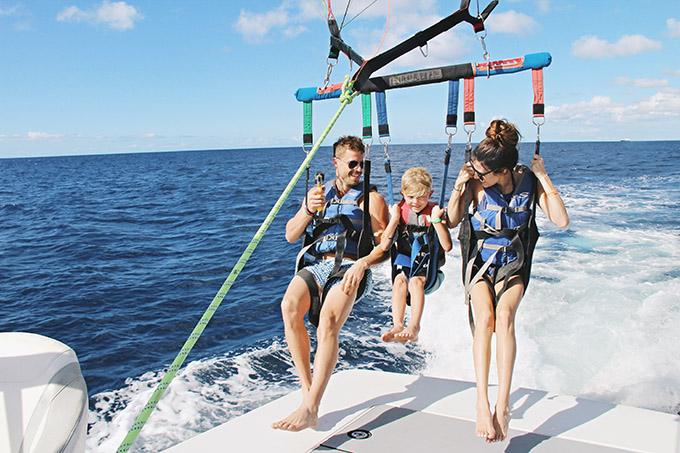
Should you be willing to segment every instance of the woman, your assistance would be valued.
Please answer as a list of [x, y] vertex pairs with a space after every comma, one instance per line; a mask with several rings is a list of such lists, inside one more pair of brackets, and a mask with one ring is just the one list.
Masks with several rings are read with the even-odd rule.
[[[470, 302], [474, 311], [473, 352], [477, 389], [477, 410], [476, 435], [488, 442], [501, 441], [506, 438], [510, 419], [509, 396], [516, 351], [514, 327], [515, 314], [528, 284], [533, 246], [538, 236], [534, 221], [534, 210], [536, 203], [552, 222], [560, 227], [566, 227], [570, 222], [563, 202], [547, 174], [541, 156], [535, 154], [529, 168], [517, 164], [519, 133], [514, 125], [504, 120], [493, 120], [486, 132], [486, 138], [474, 149], [471, 161], [462, 166], [452, 192], [448, 206], [449, 225], [452, 229], [464, 219], [460, 236], [463, 252], [466, 300]], [[494, 330], [496, 334], [497, 364], [499, 381], [497, 403], [492, 417], [488, 395], [488, 381], [491, 353], [491, 341]], [[475, 213], [466, 216], [471, 202]]]

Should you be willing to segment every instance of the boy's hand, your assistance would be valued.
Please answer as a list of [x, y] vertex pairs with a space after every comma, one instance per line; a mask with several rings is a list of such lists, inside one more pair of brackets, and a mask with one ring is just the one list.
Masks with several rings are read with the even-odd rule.
[[437, 205], [436, 205], [432, 208], [431, 217], [433, 220], [438, 219], [442, 219], [442, 217], [444, 213], [444, 209]]

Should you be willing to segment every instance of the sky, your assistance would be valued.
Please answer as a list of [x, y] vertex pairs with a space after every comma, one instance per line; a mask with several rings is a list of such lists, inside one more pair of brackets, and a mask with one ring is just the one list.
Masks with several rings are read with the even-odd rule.
[[[0, 158], [209, 149], [228, 149], [301, 146], [302, 105], [293, 98], [296, 88], [321, 86], [327, 73], [329, 39], [324, 0], [196, 1], [0, 0]], [[680, 3], [676, 0], [646, 1], [616, 0], [502, 0], [485, 23], [486, 35], [478, 34], [464, 22], [380, 70], [379, 75], [483, 60], [483, 42], [492, 60], [503, 60], [537, 52], [550, 52], [554, 61], [544, 72], [546, 123], [540, 129], [540, 141], [680, 140]], [[341, 37], [366, 59], [393, 46], [458, 9], [459, 1], [429, 0], [352, 0]], [[445, 128], [447, 83], [387, 91], [387, 106], [392, 143], [447, 143]], [[506, 118], [518, 126], [526, 141], [535, 141], [537, 129], [532, 123], [531, 71], [476, 80], [476, 130], [470, 138], [476, 144], [493, 118]], [[348, 106], [330, 135], [329, 144], [340, 134], [361, 134], [361, 106], [358, 100]], [[317, 139], [340, 105], [338, 100], [314, 102], [314, 135]], [[358, 69], [342, 54], [329, 79], [334, 84]], [[330, 1], [333, 14], [341, 22], [348, 1]], [[467, 139], [460, 125], [453, 141], [460, 144]], [[471, 1], [470, 12], [477, 15], [477, 1]], [[480, 0], [479, 9], [484, 9], [488, 1]]]

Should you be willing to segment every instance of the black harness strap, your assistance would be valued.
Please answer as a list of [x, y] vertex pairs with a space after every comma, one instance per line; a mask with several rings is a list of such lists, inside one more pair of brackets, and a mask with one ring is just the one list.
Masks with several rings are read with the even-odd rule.
[[[305, 233], [303, 245], [296, 262], [296, 274], [303, 278], [308, 287], [310, 298], [310, 305], [308, 317], [311, 324], [318, 328], [319, 317], [322, 307], [330, 288], [329, 283], [336, 279], [342, 279], [347, 269], [341, 269], [347, 241], [357, 242], [358, 258], [368, 255], [373, 248], [371, 220], [370, 215], [366, 215], [369, 208], [369, 197], [364, 195], [377, 188], [368, 182], [370, 177], [370, 161], [366, 160], [364, 166], [365, 177], [363, 186], [364, 194], [356, 203], [363, 201], [364, 205], [363, 209], [362, 230], [358, 233], [351, 220], [346, 215], [342, 214], [330, 219], [315, 219], [316, 225], [313, 229], [311, 235]], [[318, 284], [312, 273], [304, 268], [304, 256], [316, 243], [326, 239], [324, 232], [334, 225], [342, 224], [345, 230], [335, 236], [336, 246], [334, 261], [334, 265], [326, 284], [319, 295]], [[367, 275], [365, 274], [360, 283], [357, 293], [357, 299], [363, 295], [367, 282]]]
[[304, 280], [307, 285], [310, 298], [310, 305], [308, 315], [309, 322], [316, 327], [318, 327], [319, 317], [322, 305], [319, 294], [318, 284], [312, 273], [306, 269], [301, 269], [296, 275], [300, 276]]
[[[321, 310], [326, 297], [330, 289], [330, 284], [336, 279], [342, 279], [347, 270], [346, 268], [339, 271], [331, 273], [320, 295], [318, 283], [312, 273], [306, 269], [302, 269], [296, 274], [304, 280], [307, 285], [310, 298], [310, 305], [308, 313], [308, 320], [314, 327], [318, 327]], [[357, 292], [356, 299], [359, 299], [365, 291], [367, 283], [367, 275], [364, 275], [359, 285]]]
[[356, 91], [365, 92], [364, 84], [374, 72], [414, 49], [424, 46], [428, 41], [452, 28], [463, 21], [470, 23], [474, 28], [476, 33], [484, 30], [484, 20], [488, 16], [498, 3], [498, 0], [493, 0], [487, 7], [481, 15], [477, 17], [471, 16], [468, 10], [470, 3], [462, 5], [462, 8], [426, 29], [419, 32], [405, 41], [367, 61], [354, 76], [354, 86]]

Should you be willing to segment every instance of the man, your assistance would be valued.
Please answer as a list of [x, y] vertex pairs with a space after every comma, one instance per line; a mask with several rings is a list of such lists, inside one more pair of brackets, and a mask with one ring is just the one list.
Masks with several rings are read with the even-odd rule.
[[[388, 210], [384, 198], [372, 189], [369, 194], [369, 213], [363, 213], [364, 195], [360, 181], [363, 171], [364, 145], [360, 138], [349, 136], [340, 138], [333, 146], [333, 161], [337, 178], [325, 185], [325, 191], [314, 188], [309, 192], [299, 211], [286, 224], [286, 238], [288, 242], [294, 242], [301, 238], [317, 212], [321, 211], [326, 219], [331, 216], [337, 219], [344, 217], [343, 221], [330, 226], [319, 240], [310, 247], [309, 252], [316, 260], [299, 272], [290, 282], [281, 304], [286, 340], [301, 383], [303, 399], [299, 408], [287, 417], [272, 424], [272, 428], [294, 431], [316, 426], [320, 402], [338, 358], [339, 333], [350, 313], [355, 301], [369, 291], [372, 284], [371, 266], [385, 260], [386, 254], [378, 247], [372, 247], [378, 244], [389, 219]], [[369, 254], [360, 258], [356, 230], [362, 230], [362, 214], [369, 214], [373, 236]], [[318, 315], [317, 342], [313, 374], [310, 365], [310, 339], [304, 321], [304, 316], [309, 310], [312, 321], [312, 312]], [[342, 255], [342, 263], [337, 255], [338, 250]]]

